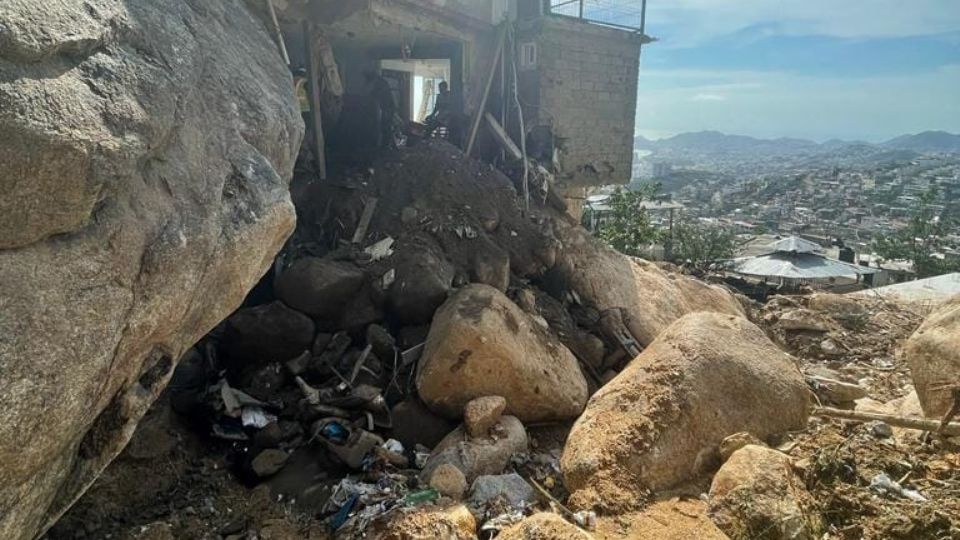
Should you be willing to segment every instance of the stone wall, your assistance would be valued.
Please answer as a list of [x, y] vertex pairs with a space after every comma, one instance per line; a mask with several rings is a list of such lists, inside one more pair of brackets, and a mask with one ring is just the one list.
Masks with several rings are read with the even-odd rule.
[[600, 26], [562, 17], [547, 17], [539, 21], [536, 28], [522, 34], [520, 43], [535, 41], [537, 46], [537, 65], [522, 76], [526, 79], [525, 90], [538, 105], [533, 112], [533, 121], [552, 128], [562, 170], [558, 177], [567, 186], [598, 185], [629, 182], [631, 174], [640, 46], [639, 34]]

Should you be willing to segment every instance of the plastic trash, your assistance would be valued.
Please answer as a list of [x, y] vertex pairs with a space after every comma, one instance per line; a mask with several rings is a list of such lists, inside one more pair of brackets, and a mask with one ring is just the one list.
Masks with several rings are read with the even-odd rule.
[[869, 488], [878, 492], [901, 497], [920, 502], [924, 502], [929, 500], [917, 491], [909, 489], [903, 487], [884, 473], [879, 473], [872, 479]]
[[323, 437], [332, 442], [339, 444], [343, 444], [347, 439], [349, 435], [349, 431], [342, 425], [336, 422], [332, 422], [325, 425], [321, 428], [320, 433]]
[[265, 427], [269, 424], [277, 421], [277, 417], [266, 413], [262, 408], [254, 406], [248, 406], [242, 408], [241, 417], [242, 425], [245, 427], [250, 427], [258, 429], [261, 429]]
[[439, 492], [432, 488], [426, 489], [410, 493], [403, 498], [403, 504], [408, 505], [416, 505], [434, 501], [439, 498]]

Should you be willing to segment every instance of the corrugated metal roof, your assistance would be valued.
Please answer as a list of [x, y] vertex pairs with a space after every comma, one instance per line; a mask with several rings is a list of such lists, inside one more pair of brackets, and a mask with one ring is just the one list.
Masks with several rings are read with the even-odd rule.
[[877, 273], [877, 269], [859, 266], [827, 258], [821, 255], [810, 253], [787, 253], [780, 252], [749, 258], [735, 259], [730, 270], [743, 275], [774, 277], [793, 279], [823, 279], [841, 277], [847, 277], [854, 278], [858, 275]]
[[823, 250], [821, 245], [795, 236], [791, 236], [771, 243], [768, 247], [774, 251], [785, 252], [812, 253]]

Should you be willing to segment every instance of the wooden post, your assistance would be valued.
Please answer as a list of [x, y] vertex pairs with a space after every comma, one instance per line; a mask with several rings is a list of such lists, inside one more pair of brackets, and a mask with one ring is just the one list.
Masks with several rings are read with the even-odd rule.
[[303, 29], [305, 48], [310, 107], [314, 136], [312, 143], [314, 147], [318, 176], [319, 180], [325, 180], [327, 176], [325, 154], [325, 142], [322, 123], [322, 116], [320, 102], [320, 93], [318, 69], [318, 60], [314, 54], [313, 47], [314, 27], [312, 21], [306, 20], [303, 23]]
[[278, 43], [280, 50], [285, 62], [289, 66], [290, 64], [290, 59], [283, 37], [272, 0], [266, 0], [266, 2]]
[[523, 158], [522, 150], [517, 146], [504, 129], [488, 111], [484, 117], [496, 139], [504, 150], [508, 152], [511, 157], [515, 160], [519, 160]]
[[949, 436], [960, 436], [960, 423], [943, 423], [937, 420], [931, 419], [904, 417], [886, 414], [852, 411], [823, 407], [815, 407], [811, 413], [815, 416], [832, 417], [863, 422], [876, 421], [881, 421], [893, 426], [937, 433]]
[[506, 37], [507, 23], [502, 23], [496, 51], [493, 56], [494, 59], [489, 72], [481, 99], [477, 109], [473, 117], [471, 128], [465, 153], [468, 157], [471, 154], [476, 138], [480, 124], [484, 116], [486, 105], [492, 85], [500, 60], [501, 54], [503, 50]]

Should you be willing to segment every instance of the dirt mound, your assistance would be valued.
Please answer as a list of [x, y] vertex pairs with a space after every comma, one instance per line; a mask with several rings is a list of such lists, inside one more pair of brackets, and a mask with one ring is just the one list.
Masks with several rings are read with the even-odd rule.
[[571, 503], [578, 507], [597, 507], [609, 512], [621, 512], [637, 508], [650, 490], [664, 490], [719, 465], [718, 446], [726, 436], [745, 430], [761, 438], [803, 427], [807, 415], [808, 392], [792, 358], [774, 346], [758, 327], [739, 317], [700, 312], [683, 317], [664, 332], [617, 377], [596, 393], [570, 433], [561, 463], [567, 486], [572, 492]]
[[[751, 319], [767, 331], [769, 336], [797, 359], [805, 373], [860, 385], [872, 399], [885, 401], [902, 396], [909, 391], [903, 389], [911, 383], [906, 363], [899, 361], [900, 348], [923, 319], [920, 315], [902, 304], [856, 295], [817, 294], [810, 296], [776, 296], [750, 314]], [[782, 317], [799, 311], [809, 312], [821, 328], [817, 329], [788, 329], [781, 322]]]
[[502, 540], [589, 540], [593, 537], [556, 514], [543, 512], [535, 514], [512, 526], [502, 531], [497, 537]]

